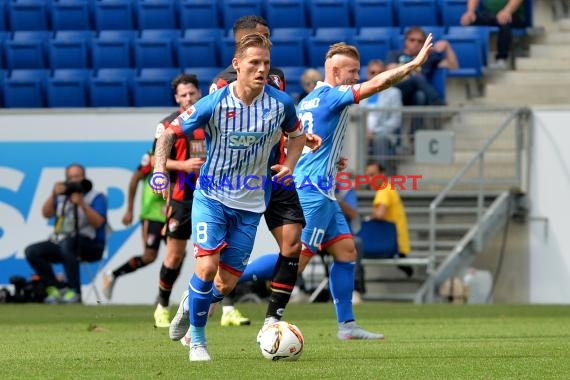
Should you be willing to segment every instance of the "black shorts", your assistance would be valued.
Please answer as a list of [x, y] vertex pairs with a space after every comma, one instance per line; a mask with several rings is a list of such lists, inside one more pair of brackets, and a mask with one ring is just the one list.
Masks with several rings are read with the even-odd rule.
[[191, 235], [191, 219], [192, 201], [180, 201], [170, 200], [167, 212], [166, 224], [165, 227], [166, 231], [165, 235], [180, 240], [189, 240]]
[[166, 240], [162, 233], [163, 228], [166, 223], [142, 219], [143, 231], [143, 238], [145, 241], [145, 248], [152, 249], [158, 251], [161, 241]]
[[269, 230], [288, 224], [300, 224], [304, 227], [306, 223], [297, 192], [295, 189], [283, 188], [280, 185], [277, 189], [273, 189], [271, 195], [270, 200], [264, 215]]

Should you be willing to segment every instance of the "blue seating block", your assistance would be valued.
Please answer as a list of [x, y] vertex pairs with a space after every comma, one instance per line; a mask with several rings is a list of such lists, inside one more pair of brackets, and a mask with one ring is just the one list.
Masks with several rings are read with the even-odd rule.
[[284, 73], [286, 84], [286, 92], [292, 96], [293, 98], [297, 98], [299, 94], [303, 93], [303, 89], [301, 83], [301, 77], [307, 67], [301, 66], [295, 66], [293, 67], [280, 67]]
[[481, 77], [483, 74], [483, 60], [481, 54], [482, 51], [480, 39], [476, 36], [458, 35], [447, 35], [445, 38], [450, 42], [456, 54], [459, 64], [459, 68], [454, 70], [448, 70], [448, 77]]
[[174, 45], [178, 40], [180, 33], [178, 30], [143, 30], [138, 38], [134, 39], [134, 52], [136, 68], [158, 68], [175, 67], [177, 66], [174, 55]]
[[302, 66], [307, 65], [306, 42], [309, 36], [309, 29], [303, 28], [279, 28], [277, 29], [273, 29], [271, 35], [272, 46], [271, 53], [271, 61], [277, 66]]
[[96, 30], [130, 30], [134, 29], [133, 4], [132, 0], [96, 0], [94, 3], [94, 17]]
[[309, 8], [310, 12], [309, 16], [311, 28], [325, 28], [350, 27], [349, 9], [349, 0], [311, 0], [309, 3]]
[[46, 46], [49, 33], [44, 31], [19, 31], [13, 33], [12, 39], [5, 41], [6, 66], [10, 69], [33, 69], [48, 68], [46, 53]]
[[394, 10], [393, 0], [353, 0], [355, 27], [390, 27], [396, 25]]
[[7, 3], [8, 9], [8, 14], [10, 22], [10, 27], [12, 31], [40, 31], [49, 29], [48, 26], [48, 2], [41, 0], [20, 0]]
[[352, 45], [355, 34], [355, 30], [351, 28], [321, 28], [316, 30], [315, 35], [308, 38], [308, 58], [309, 66], [316, 67], [323, 65], [326, 53], [330, 47], [330, 45], [340, 42], [345, 42]]
[[134, 107], [166, 107], [175, 106], [173, 91], [171, 87], [171, 82], [181, 71], [177, 69], [163, 68], [146, 68], [140, 70], [139, 75], [135, 76], [133, 87]]
[[223, 25], [223, 29], [228, 29], [232, 28], [235, 21], [239, 18], [243, 16], [252, 15], [262, 15], [262, 4], [261, 0], [226, 0], [222, 2], [221, 6]]
[[47, 79], [47, 107], [86, 107], [89, 105], [87, 95], [88, 80], [91, 75], [91, 70], [79, 69], [60, 69], [53, 72], [52, 76]]
[[52, 69], [69, 68], [85, 68], [89, 67], [88, 53], [91, 48], [91, 40], [94, 34], [90, 31], [58, 31], [55, 35], [49, 42], [48, 51]]
[[119, 30], [115, 31], [100, 31], [97, 36], [92, 40], [92, 52], [93, 68], [126, 68], [131, 67], [132, 58], [131, 57], [131, 47], [135, 32], [133, 31], [128, 31]]
[[181, 29], [202, 28], [220, 28], [220, 20], [218, 2], [209, 0], [180, 0], [178, 13], [179, 19], [179, 24]]
[[177, 42], [178, 64], [181, 67], [196, 67], [207, 66], [216, 67], [220, 65], [219, 53], [222, 35], [222, 29], [187, 29], [184, 34]]
[[97, 70], [95, 76], [90, 78], [89, 83], [90, 102], [92, 107], [132, 107], [131, 94], [132, 83], [135, 76], [135, 70], [127, 68], [113, 69], [115, 68], [105, 68]]
[[139, 29], [173, 29], [177, 28], [177, 19], [176, 15], [177, 11], [176, 6], [176, 2], [169, 0], [138, 0], [136, 7], [137, 23]]
[[305, 8], [305, 0], [267, 0], [266, 5], [266, 9], [267, 21], [271, 28], [302, 28], [307, 27], [307, 20]]
[[209, 88], [213, 80], [216, 76], [219, 73], [224, 69], [220, 67], [192, 67], [184, 70], [184, 72], [188, 74], [192, 74], [196, 76], [199, 82], [199, 87], [203, 97], [209, 93]]
[[4, 83], [4, 103], [6, 108], [40, 108], [45, 106], [45, 84], [47, 77], [47, 70], [42, 69], [36, 70], [30, 70], [25, 69], [21, 70], [12, 70], [9, 74]]
[[432, 26], [439, 25], [437, 0], [400, 0], [396, 2], [397, 4], [398, 23], [401, 27], [423, 25]]
[[365, 28], [361, 28], [359, 34], [354, 37], [354, 42], [360, 53], [361, 61], [363, 65], [367, 64], [371, 59], [378, 59], [385, 61], [388, 54], [392, 49], [392, 43], [394, 36], [399, 35], [397, 27], [381, 27], [377, 28], [367, 27]]
[[63, 30], [91, 30], [91, 4], [89, 0], [54, 0], [51, 4], [52, 9], [51, 14], [52, 26], [55, 31]]

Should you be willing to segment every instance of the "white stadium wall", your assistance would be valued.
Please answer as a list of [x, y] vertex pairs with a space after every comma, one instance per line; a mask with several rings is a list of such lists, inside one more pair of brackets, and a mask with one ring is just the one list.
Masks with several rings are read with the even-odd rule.
[[[49, 110], [3, 111], [0, 115], [0, 284], [7, 284], [11, 275], [21, 275], [29, 279], [32, 272], [25, 259], [24, 250], [29, 244], [46, 239], [53, 228], [41, 215], [42, 204], [49, 195], [55, 182], [64, 179], [64, 169], [69, 163], [76, 162], [86, 165], [88, 177], [93, 181], [95, 188], [107, 194], [109, 199], [108, 220], [114, 232], [110, 236], [106, 253], [95, 279], [97, 286], [101, 290], [101, 274], [106, 270], [115, 268], [134, 255], [142, 253], [140, 222], [128, 227], [120, 223], [126, 208], [127, 187], [133, 170], [137, 167], [144, 152], [150, 148], [157, 123], [173, 110], [167, 109], [136, 109], [130, 110], [103, 110], [59, 111]], [[151, 304], [155, 302], [158, 290], [158, 275], [165, 250], [162, 246], [158, 259], [151, 265], [118, 280], [113, 297], [113, 303], [130, 304]], [[173, 292], [172, 300], [176, 303], [194, 269], [191, 241], [188, 246], [188, 254], [183, 270]], [[276, 245], [262, 220], [253, 255], [269, 252], [277, 252]], [[85, 303], [96, 303], [96, 298], [91, 289], [86, 268], [82, 268], [83, 295]], [[135, 214], [138, 215], [140, 200], [135, 201]], [[58, 274], [63, 272], [62, 266], [56, 266]]]

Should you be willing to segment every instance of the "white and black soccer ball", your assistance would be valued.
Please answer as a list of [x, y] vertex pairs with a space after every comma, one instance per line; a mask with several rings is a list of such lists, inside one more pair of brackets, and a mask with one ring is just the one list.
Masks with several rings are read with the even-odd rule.
[[279, 321], [264, 328], [259, 339], [259, 346], [264, 357], [270, 360], [284, 360], [293, 361], [298, 359], [303, 351], [304, 343], [304, 339], [302, 334], [298, 327], [285, 321]]

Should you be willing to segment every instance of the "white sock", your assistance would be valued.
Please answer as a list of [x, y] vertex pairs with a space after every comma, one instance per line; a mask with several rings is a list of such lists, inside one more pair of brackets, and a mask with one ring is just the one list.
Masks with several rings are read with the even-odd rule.
[[222, 312], [224, 315], [234, 310], [234, 306], [224, 306], [223, 305]]

